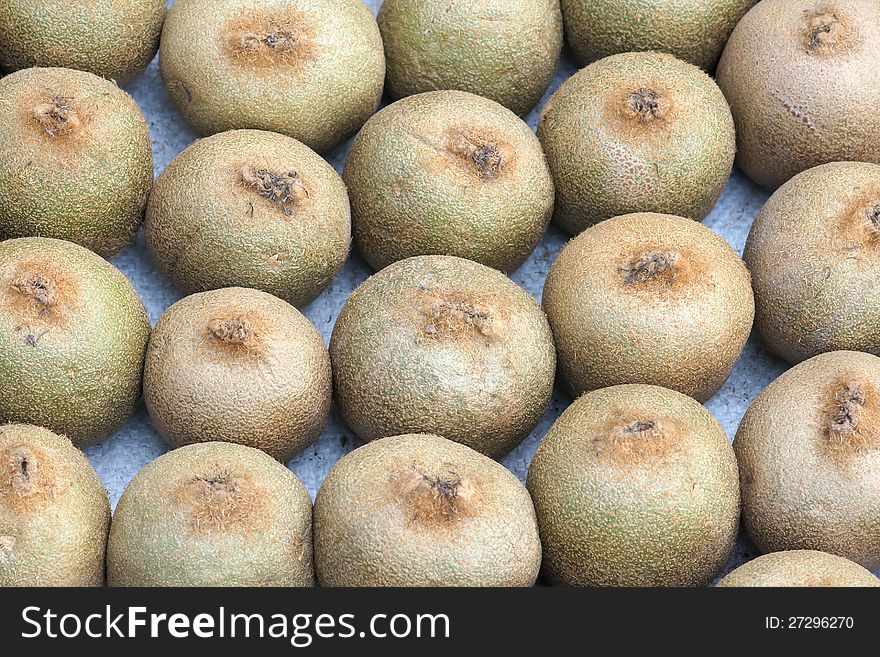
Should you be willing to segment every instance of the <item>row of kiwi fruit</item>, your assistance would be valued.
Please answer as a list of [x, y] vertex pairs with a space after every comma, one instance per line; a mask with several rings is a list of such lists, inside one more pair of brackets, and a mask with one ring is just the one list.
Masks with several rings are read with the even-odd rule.
[[[178, 0], [164, 24], [160, 57], [165, 86], [187, 123], [205, 137], [179, 155], [153, 186], [149, 133], [140, 109], [108, 77], [129, 81], [151, 56], [95, 39], [70, 60], [49, 61], [26, 51], [51, 34], [21, 1], [0, 9], [0, 67], [19, 70], [0, 81], [0, 301], [0, 418], [0, 465], [0, 583], [103, 583], [107, 527], [109, 584], [313, 584], [339, 585], [532, 584], [542, 566], [548, 581], [561, 584], [706, 584], [729, 559], [742, 508], [747, 532], [765, 555], [731, 575], [727, 583], [875, 584], [877, 510], [863, 491], [876, 489], [877, 358], [860, 352], [880, 351], [870, 318], [873, 280], [869, 266], [880, 222], [880, 142], [875, 111], [880, 8], [868, 0], [842, 0], [832, 10], [811, 0], [702, 1], [717, 38], [695, 50], [683, 26], [696, 23], [656, 10], [658, 43], [640, 43], [629, 16], [597, 15], [589, 2], [562, 1], [568, 42], [588, 66], [564, 83], [545, 106], [536, 137], [520, 118], [545, 92], [559, 56], [563, 23], [557, 2], [501, 2], [505, 20], [488, 20], [464, 2], [438, 16], [438, 3], [385, 1], [377, 24], [357, 0], [290, 1], [280, 10], [245, 10], [242, 1]], [[102, 440], [126, 423], [142, 390], [153, 424], [175, 449], [136, 475], [111, 520], [105, 491], [78, 448]], [[718, 423], [700, 404], [722, 386], [745, 344], [754, 319], [768, 346], [797, 366], [764, 391], [746, 416], [732, 448]], [[752, 180], [777, 190], [754, 224], [742, 263], [725, 241], [700, 224], [722, 192], [735, 159]], [[319, 492], [314, 509], [302, 484], [280, 464], [314, 442], [325, 424], [333, 390], [342, 417], [368, 444], [338, 462]], [[146, 212], [146, 244], [158, 267], [188, 296], [169, 309], [152, 332], [141, 301], [123, 275], [105, 261], [130, 241]], [[351, 238], [378, 273], [354, 292], [339, 317], [328, 352], [316, 329], [296, 310], [320, 294], [346, 260]], [[576, 402], [556, 422], [532, 462], [526, 489], [495, 461], [529, 435], [548, 404], [555, 373]], [[548, 275], [542, 308], [505, 276], [535, 249], [551, 219], [573, 236]], [[429, 40], [477, 23], [494, 56], [475, 59], [473, 39], [439, 51]], [[341, 179], [318, 154], [361, 127]], [[156, 48], [164, 11], [145, 16], [137, 49]], [[603, 22], [631, 27], [603, 43], [591, 27]], [[397, 101], [373, 116], [384, 86]], [[69, 18], [82, 32], [95, 22], [81, 15]], [[511, 64], [513, 51], [535, 68]]]

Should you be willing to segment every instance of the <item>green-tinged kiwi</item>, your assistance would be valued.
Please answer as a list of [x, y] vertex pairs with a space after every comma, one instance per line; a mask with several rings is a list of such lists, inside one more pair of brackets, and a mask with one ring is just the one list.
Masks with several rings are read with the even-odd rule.
[[796, 363], [820, 353], [838, 350], [850, 350], [880, 353], [880, 324], [877, 313], [880, 294], [880, 165], [857, 162], [838, 162], [819, 166], [796, 175], [773, 194], [754, 222], [745, 247], [744, 258], [752, 274], [756, 305], [756, 326], [768, 347], [789, 361]]
[[158, 50], [160, 34], [166, 10], [166, 0], [115, 0], [111, 2], [90, 0], [65, 1], [53, 0], [4, 0], [0, 5], [0, 69], [15, 70], [31, 67], [59, 67], [82, 70], [113, 81], [123, 87], [143, 72]]
[[737, 23], [758, 0], [561, 0], [567, 39], [579, 59], [586, 63], [611, 55], [624, 52], [655, 51], [666, 52], [709, 71], [713, 70], [728, 38]]
[[95, 254], [71, 242], [42, 238], [23, 238], [0, 242], [0, 422], [31, 423], [67, 435], [78, 448], [99, 442], [126, 424], [140, 398], [144, 356], [150, 332], [146, 310], [133, 286], [120, 271]]
[[255, 3], [250, 0], [178, 0], [168, 13], [162, 34], [160, 50], [160, 69], [169, 96], [186, 122], [199, 134], [206, 135], [237, 128], [263, 129], [289, 135], [318, 151], [327, 150], [357, 130], [375, 110], [382, 95], [385, 71], [382, 39], [374, 17], [362, 0], [276, 0], [270, 3]]
[[573, 398], [588, 390], [624, 383], [659, 384], [704, 401], [718, 391], [732, 371], [750, 333], [754, 314], [754, 301], [748, 270], [724, 239], [698, 222], [668, 215], [645, 213], [619, 216], [589, 228], [566, 245], [551, 268], [543, 291], [543, 305], [554, 333], [560, 380]]
[[880, 114], [877, 110], [880, 81], [880, 5], [876, 0], [763, 0], [748, 12], [732, 33], [717, 68], [717, 80], [731, 107], [737, 130], [737, 164], [754, 182], [769, 188], [777, 187], [798, 173], [826, 162], [852, 160], [880, 163]]
[[127, 245], [141, 224], [148, 194], [153, 180], [152, 152], [148, 126], [140, 110], [131, 97], [112, 83], [89, 73], [57, 68], [33, 68], [17, 72], [0, 80], [0, 238], [40, 236], [68, 240], [82, 245], [105, 257], [110, 257]]
[[707, 585], [728, 561], [736, 539], [740, 509], [736, 459], [722, 427], [704, 407], [685, 395], [657, 386], [621, 385], [595, 391], [582, 396], [560, 416], [538, 449], [529, 469], [527, 485], [535, 504], [544, 554], [543, 573], [553, 584], [585, 586], [698, 586]]
[[603, 219], [632, 212], [660, 212], [702, 220], [716, 203], [730, 175], [735, 155], [734, 123], [723, 94], [711, 78], [695, 66], [667, 54], [645, 52], [614, 55], [587, 66], [566, 81], [544, 106], [538, 131], [556, 186], [555, 222], [572, 236]]
[[0, 424], [0, 586], [104, 586], [105, 549], [110, 519], [110, 507], [107, 494], [98, 476], [82, 452], [75, 448], [68, 439], [37, 426]]
[[460, 2], [456, 0], [384, 0], [379, 11], [378, 22], [384, 43], [387, 62], [387, 85], [393, 98], [436, 90], [453, 89], [470, 92], [493, 100], [520, 114], [525, 114], [537, 104], [552, 80], [560, 54], [563, 38], [563, 26], [559, 0], [493, 0], [489, 2]]
[[430, 432], [464, 444], [492, 457], [503, 455], [520, 443], [536, 425], [550, 401], [555, 369], [555, 354], [549, 325], [539, 305], [528, 293], [494, 269], [460, 258], [448, 256], [419, 256], [396, 262], [368, 279], [352, 293], [337, 319], [330, 345], [336, 400], [344, 421], [365, 441], [403, 433]]
[[496, 102], [461, 91], [439, 91], [410, 96], [391, 105], [372, 117], [357, 136], [342, 175], [351, 195], [353, 225], [356, 244], [367, 262], [376, 269], [410, 256], [437, 254], [464, 257], [504, 271], [515, 269], [525, 260], [541, 240], [552, 215], [555, 188], [538, 139], [521, 119]]
[[119, 501], [112, 520], [107, 553], [107, 576], [109, 586], [311, 586], [315, 583], [312, 556], [312, 503], [307, 489], [294, 474], [260, 450], [228, 443], [212, 442], [185, 446], [163, 455], [143, 468], [131, 481]]
[[741, 422], [733, 444], [740, 464], [744, 524], [752, 541], [763, 552], [800, 549], [818, 550], [844, 556], [870, 569], [880, 569], [880, 450], [880, 357], [858, 352], [838, 351], [816, 356], [783, 373], [758, 396]]
[[465, 446], [434, 435], [412, 434], [381, 439], [361, 447], [341, 459], [333, 468], [318, 492], [315, 505], [315, 564], [319, 583], [323, 586], [530, 586], [536, 581], [541, 561], [541, 549], [534, 509], [525, 487], [503, 466]]
[[177, 156], [161, 174], [150, 196], [146, 217], [146, 245], [154, 260], [177, 288], [187, 294], [213, 289], [235, 286], [261, 289], [300, 307], [310, 302], [329, 284], [347, 258], [351, 235], [350, 209], [346, 189], [336, 171], [311, 149], [290, 137], [265, 131], [236, 130], [199, 140]]
[[880, 587], [880, 580], [865, 568], [843, 557], [813, 550], [789, 550], [763, 555], [738, 567], [718, 582], [716, 586], [721, 587]]
[[329, 416], [332, 388], [329, 353], [315, 326], [292, 306], [268, 293], [245, 288], [229, 288], [191, 295], [174, 304], [161, 317], [149, 341], [144, 372], [144, 400], [155, 428], [173, 448], [194, 442], [227, 441], [261, 449], [284, 463], [317, 440]]

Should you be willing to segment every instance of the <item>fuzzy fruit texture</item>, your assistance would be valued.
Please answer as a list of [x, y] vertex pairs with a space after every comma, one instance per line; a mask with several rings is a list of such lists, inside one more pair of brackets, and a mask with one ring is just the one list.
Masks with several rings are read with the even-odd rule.
[[737, 127], [737, 164], [755, 183], [773, 189], [803, 170], [832, 161], [851, 160], [880, 163], [880, 115], [877, 111], [880, 71], [880, 4], [875, 0], [763, 0], [744, 17], [732, 34], [717, 69], [717, 80], [729, 102]]
[[123, 426], [132, 415], [140, 398], [144, 355], [151, 329], [145, 309], [133, 286], [121, 272], [100, 257], [73, 243], [43, 238], [24, 238], [0, 242], [0, 417], [0, 422], [31, 423], [67, 435], [78, 448], [98, 443]]
[[660, 212], [702, 220], [716, 203], [732, 170], [735, 152], [734, 126], [729, 107], [716, 83], [699, 68], [663, 53], [618, 54], [589, 65], [567, 80], [545, 105], [537, 131], [556, 184], [555, 222], [573, 236], [591, 225], [614, 216], [634, 212]]
[[383, 438], [359, 448], [337, 462], [318, 492], [315, 507], [315, 564], [321, 586], [533, 586], [541, 564], [541, 548], [534, 508], [525, 487], [501, 465], [463, 445], [433, 435], [415, 434]]
[[20, 71], [0, 80], [0, 238], [40, 236], [68, 240], [82, 245], [105, 257], [110, 257], [127, 245], [141, 224], [148, 194], [153, 181], [152, 151], [148, 125], [134, 100], [114, 84], [88, 73], [57, 68], [35, 68]]
[[527, 485], [535, 504], [544, 552], [543, 572], [553, 584], [573, 586], [705, 586], [729, 560], [736, 539], [740, 509], [736, 459], [722, 427], [706, 408], [687, 396], [658, 386], [620, 385], [588, 393], [571, 405], [551, 428], [534, 457], [529, 469]]
[[799, 549], [819, 550], [844, 556], [870, 569], [880, 569], [880, 450], [880, 357], [859, 352], [837, 351], [813, 357], [782, 374], [757, 397], [740, 424], [734, 443], [741, 470], [744, 524], [752, 541], [762, 552]]
[[379, 11], [378, 22], [384, 43], [387, 62], [387, 83], [391, 96], [397, 99], [414, 94], [436, 90], [453, 89], [469, 92], [494, 100], [522, 116], [538, 103], [553, 78], [563, 42], [563, 26], [559, 0], [493, 0], [478, 2], [461, 2], [454, 0], [384, 0]]
[[168, 13], [160, 48], [160, 70], [170, 97], [186, 122], [199, 134], [206, 135], [237, 128], [256, 128], [289, 135], [318, 151], [326, 151], [359, 128], [375, 110], [382, 95], [385, 71], [384, 54], [380, 32], [368, 7], [360, 0], [271, 0], [257, 4], [247, 0], [178, 0]]
[[351, 197], [355, 240], [362, 255], [373, 268], [379, 270], [392, 262], [416, 255], [457, 255], [506, 272], [519, 267], [539, 243], [551, 218], [554, 200], [553, 182], [538, 139], [520, 118], [493, 101], [461, 91], [440, 91], [415, 95], [396, 102], [372, 117], [358, 134], [342, 173]]
[[856, 563], [842, 557], [812, 550], [792, 550], [771, 553], [761, 556], [739, 567], [720, 580], [716, 586], [721, 587], [880, 587], [880, 580], [869, 571]]
[[737, 23], [758, 0], [635, 0], [561, 0], [567, 39], [579, 60], [588, 63], [610, 55], [626, 52], [657, 51], [669, 53], [709, 71], [713, 70], [728, 38]]
[[754, 313], [754, 302], [748, 270], [724, 239], [698, 222], [668, 215], [645, 213], [619, 216], [591, 227], [566, 245], [552, 266], [544, 287], [543, 304], [554, 334], [561, 381], [572, 398], [592, 389], [627, 383], [660, 384], [704, 401], [718, 391], [730, 374], [750, 334]]
[[435, 433], [494, 457], [505, 454], [520, 443], [536, 425], [550, 401], [555, 371], [555, 355], [550, 327], [539, 305], [530, 295], [498, 271], [464, 259], [448, 256], [421, 256], [394, 263], [366, 281], [352, 293], [337, 320], [330, 343], [336, 402], [345, 422], [365, 441], [412, 432]]
[[185, 294], [233, 286], [256, 288], [268, 292], [298, 306], [306, 305], [325, 289], [347, 259], [351, 237], [351, 219], [347, 191], [337, 172], [311, 149], [290, 137], [264, 131], [233, 130], [199, 140], [179, 154], [160, 175], [150, 197], [146, 215], [146, 247], [161, 270]]
[[168, 453], [149, 463], [133, 478], [117, 504], [110, 531], [107, 556], [108, 586], [225, 586], [311, 586], [315, 583], [312, 556], [312, 502], [306, 487], [292, 472], [259, 450], [228, 443], [216, 442], [185, 446]]
[[126, 85], [143, 72], [158, 50], [160, 34], [166, 11], [166, 0], [69, 1], [65, 0], [4, 0], [0, 5], [0, 69], [15, 70], [31, 67], [57, 67], [82, 70], [116, 82], [120, 86]]
[[838, 350], [848, 350], [880, 353], [880, 326], [876, 311], [880, 301], [880, 268], [876, 259], [880, 253], [880, 165], [860, 162], [839, 162], [819, 166], [799, 174], [779, 188], [765, 205], [753, 224], [745, 247], [744, 258], [752, 274], [757, 308], [756, 325], [766, 345], [793, 364], [821, 353]]
[[0, 586], [104, 586], [105, 549], [110, 520], [110, 507], [107, 493], [98, 476], [82, 452], [75, 448], [67, 438], [34, 425], [0, 425]]
[[173, 448], [195, 442], [226, 441], [261, 449], [284, 463], [317, 440], [329, 416], [332, 388], [330, 358], [322, 337], [308, 319], [292, 306], [268, 293], [245, 288], [229, 288], [189, 296], [170, 307], [158, 322], [148, 345], [144, 374], [144, 399], [154, 427]]

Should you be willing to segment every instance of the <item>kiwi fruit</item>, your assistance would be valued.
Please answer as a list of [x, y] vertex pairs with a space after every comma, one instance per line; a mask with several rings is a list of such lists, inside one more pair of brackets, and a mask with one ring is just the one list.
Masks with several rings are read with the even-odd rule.
[[615, 54], [586, 67], [564, 82], [543, 108], [537, 133], [546, 154], [556, 187], [555, 222], [567, 233], [575, 235], [591, 225], [614, 216], [635, 212], [660, 212], [702, 220], [712, 210], [730, 175], [735, 157], [735, 135], [733, 119], [723, 94], [713, 80], [696, 66], [659, 52]]
[[148, 346], [144, 372], [144, 399], [154, 427], [172, 448], [196, 442], [227, 441], [260, 449], [285, 462], [317, 440], [328, 418], [331, 403], [332, 383], [329, 353], [318, 330], [292, 306], [268, 293], [245, 288], [229, 288], [191, 295], [172, 305], [158, 321]]
[[0, 425], [0, 586], [104, 586], [105, 549], [110, 520], [110, 507], [107, 493], [98, 476], [82, 452], [75, 448], [68, 439], [35, 425]]
[[550, 269], [543, 292], [543, 304], [555, 338], [560, 381], [573, 398], [588, 390], [626, 383], [660, 384], [703, 401], [718, 391], [729, 376], [750, 334], [755, 306], [748, 270], [724, 239], [703, 225], [681, 217], [648, 213], [618, 216], [589, 228], [565, 246]]
[[262, 129], [285, 134], [318, 151], [328, 150], [361, 126], [377, 107], [383, 91], [385, 65], [382, 38], [372, 13], [361, 0], [283, 0], [256, 4], [248, 0], [178, 0], [168, 12], [160, 45], [160, 71], [171, 100], [189, 126], [202, 136], [237, 128]]
[[19, 71], [0, 80], [0, 239], [35, 236], [69, 240], [82, 245], [105, 257], [113, 256], [129, 243], [142, 222], [148, 194], [153, 181], [152, 151], [148, 125], [134, 100], [114, 84], [89, 73], [57, 68], [33, 68]]
[[521, 115], [532, 109], [540, 100], [553, 78], [560, 55], [563, 38], [563, 26], [559, 0], [504, 0], [488, 3], [481, 3], [427, 0], [383, 0], [378, 15], [378, 23], [383, 39], [387, 64], [386, 82], [390, 95], [396, 99], [423, 92], [452, 89], [470, 92], [493, 100]]
[[411, 96], [390, 105], [372, 117], [358, 134], [342, 173], [351, 198], [355, 241], [366, 262], [378, 270], [397, 260], [420, 255], [452, 255], [470, 259], [506, 272], [517, 268], [541, 241], [552, 215], [554, 196], [553, 182], [540, 145], [530, 128], [515, 114], [491, 100], [460, 91], [438, 91]]
[[736, 459], [725, 432], [710, 412], [691, 398], [671, 390], [655, 386], [632, 384], [605, 388], [585, 394], [563, 412], [544, 439], [530, 465], [527, 482], [536, 509], [544, 554], [543, 573], [552, 584], [573, 586], [700, 586], [708, 584], [728, 561], [736, 540], [740, 509]]
[[122, 273], [106, 261], [81, 246], [65, 241], [36, 237], [0, 241], [0, 416], [0, 423], [24, 423], [45, 427], [69, 437], [77, 447], [96, 444], [123, 426], [132, 415], [140, 398], [144, 356], [151, 328], [146, 311], [133, 286]]
[[351, 239], [351, 218], [346, 186], [332, 167], [308, 147], [290, 137], [265, 131], [238, 130], [225, 132], [197, 141], [178, 155], [160, 175], [151, 194], [146, 213], [146, 246], [158, 266], [184, 294], [235, 286], [261, 289], [300, 307], [308, 303], [323, 291], [345, 262]]
[[499, 457], [518, 445], [536, 425], [551, 399], [555, 368], [555, 355], [551, 330], [537, 301], [500, 272], [477, 263], [452, 256], [419, 256], [396, 262], [368, 279], [353, 292], [337, 318], [330, 344], [335, 396], [343, 420], [365, 441], [407, 433], [433, 433], [464, 444], [484, 454]]
[[774, 193], [756, 218], [746, 243], [744, 258], [752, 273], [756, 304], [756, 325], [765, 342], [772, 350], [793, 364], [823, 352], [845, 350], [880, 353], [880, 325], [876, 320], [876, 310], [880, 302], [880, 269], [876, 264], [880, 246], [880, 165], [857, 162], [837, 162], [818, 166], [796, 175]]
[[531, 586], [537, 578], [541, 561], [541, 548], [534, 508], [525, 487], [504, 467], [468, 447], [434, 435], [412, 434], [383, 438], [359, 448], [339, 460], [319, 489], [315, 505], [315, 564], [319, 583], [323, 586]]
[[880, 73], [880, 3], [872, 0], [763, 0], [746, 14], [731, 35], [718, 66], [716, 78], [730, 105], [737, 128], [737, 166], [756, 183], [772, 190], [800, 172], [824, 163], [846, 160], [880, 163], [880, 113], [876, 112]]
[[656, 51], [668, 53], [708, 71], [713, 71], [728, 38], [738, 21], [758, 0], [637, 0], [561, 0], [567, 39], [577, 58], [586, 63], [623, 52]]
[[117, 587], [174, 586], [228, 587], [233, 586], [311, 586], [315, 583], [312, 555], [312, 502], [306, 487], [293, 473], [261, 451], [232, 443], [212, 442], [185, 446], [159, 457], [141, 470], [132, 480], [118, 502], [111, 525], [107, 556], [108, 585]]
[[718, 582], [716, 586], [722, 587], [880, 587], [880, 580], [865, 568], [843, 557], [813, 550], [791, 550], [766, 554], [744, 564], [734, 570]]
[[818, 550], [846, 557], [872, 570], [880, 569], [880, 508], [876, 502], [880, 493], [880, 357], [846, 350], [818, 355], [799, 364], [779, 376], [756, 399], [743, 418], [733, 443], [740, 465], [744, 524], [751, 540], [761, 552], [802, 549]]
[[114, 0], [110, 2], [59, 2], [43, 0], [4, 0], [0, 5], [0, 69], [17, 70], [32, 67], [56, 67], [86, 71], [124, 86], [141, 74], [156, 54], [166, 9], [166, 0]]

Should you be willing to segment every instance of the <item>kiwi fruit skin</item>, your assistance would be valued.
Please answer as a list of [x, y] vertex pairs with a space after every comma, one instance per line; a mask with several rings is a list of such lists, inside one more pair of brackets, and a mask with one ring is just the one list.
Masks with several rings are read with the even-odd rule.
[[36, 426], [9, 424], [0, 426], [0, 586], [104, 586], [105, 549], [110, 520], [110, 507], [107, 493], [98, 476], [82, 452], [75, 448], [68, 439]]
[[452, 255], [470, 259], [506, 272], [520, 266], [539, 243], [551, 219], [555, 188], [538, 139], [518, 116], [491, 100], [460, 91], [438, 91], [411, 96], [390, 105], [372, 117], [357, 136], [342, 174], [351, 196], [355, 241], [366, 262], [378, 270], [397, 260], [420, 255]]
[[611, 55], [625, 52], [656, 51], [668, 53], [711, 72], [717, 63], [728, 37], [738, 22], [757, 0], [655, 0], [561, 0], [567, 39], [578, 59], [586, 64]]
[[237, 444], [213, 442], [189, 445], [169, 452], [148, 464], [131, 481], [117, 504], [111, 525], [107, 557], [108, 585], [116, 587], [191, 586], [286, 586], [305, 587], [314, 585], [312, 534], [312, 502], [306, 487], [293, 473], [261, 451]]
[[745, 247], [744, 258], [752, 273], [756, 302], [756, 326], [768, 347], [792, 363], [797, 363], [820, 353], [839, 350], [880, 352], [880, 331], [875, 310], [880, 301], [880, 283], [874, 266], [880, 243], [880, 165], [857, 162], [837, 162], [818, 166], [798, 174], [779, 188], [764, 206], [753, 224]]
[[141, 74], [156, 54], [166, 9], [166, 0], [115, 0], [111, 2], [47, 2], [43, 0], [5, 0], [0, 6], [0, 69], [17, 70], [32, 67], [56, 67], [86, 71], [124, 86]]
[[300, 307], [309, 303], [325, 289], [347, 259], [351, 238], [351, 216], [346, 186], [332, 167], [307, 146], [285, 135], [255, 130], [235, 130], [199, 140], [180, 153], [159, 176], [148, 203], [145, 223], [146, 247], [161, 270], [185, 294], [235, 286], [261, 289]]
[[536, 300], [498, 271], [467, 260], [450, 256], [419, 256], [396, 262], [368, 279], [352, 293], [337, 319], [330, 342], [336, 403], [344, 421], [364, 441], [407, 433], [435, 433], [496, 458], [506, 453], [521, 442], [537, 424], [550, 401], [555, 369], [555, 354], [550, 327]]
[[814, 550], [789, 550], [763, 555], [744, 564], [731, 572], [717, 583], [716, 587], [880, 587], [880, 580], [869, 571], [856, 563], [842, 557]]
[[141, 224], [147, 199], [153, 180], [152, 150], [148, 126], [142, 113], [132, 98], [114, 84], [89, 73], [57, 68], [31, 68], [14, 73], [0, 80], [0, 238], [40, 236], [68, 240], [82, 245], [105, 257], [113, 256], [129, 243]]
[[379, 10], [378, 23], [383, 39], [387, 64], [386, 82], [390, 95], [396, 99], [419, 93], [447, 89], [461, 90], [492, 99], [520, 115], [525, 114], [537, 104], [552, 80], [560, 55], [563, 38], [562, 16], [558, 0], [508, 0], [486, 3], [438, 2], [434, 0], [384, 0]]
[[361, 0], [293, 0], [256, 6], [249, 0], [179, 0], [168, 12], [160, 45], [160, 71], [172, 102], [190, 127], [202, 136], [237, 128], [262, 129], [289, 135], [317, 151], [324, 152], [358, 129], [377, 108], [384, 87], [385, 65], [381, 35], [372, 13]]
[[543, 108], [537, 133], [546, 154], [556, 187], [555, 223], [572, 236], [592, 225], [614, 216], [636, 212], [658, 212], [702, 220], [711, 211], [731, 174], [735, 153], [735, 133], [733, 119], [724, 96], [713, 80], [696, 66], [662, 53], [645, 52], [614, 55], [587, 66], [563, 83]]
[[876, 112], [877, 92], [880, 81], [880, 5], [874, 0], [837, 0], [831, 4], [823, 0], [764, 0], [748, 12], [733, 32], [717, 67], [717, 81], [729, 102], [737, 127], [737, 165], [753, 181], [772, 190], [802, 171], [828, 162], [851, 160], [880, 163], [880, 115]]
[[702, 586], [708, 584], [727, 562], [735, 545], [740, 509], [736, 459], [722, 427], [707, 409], [691, 398], [666, 388], [636, 384], [615, 386], [587, 393], [572, 404], [557, 420], [541, 444], [529, 468], [527, 486], [535, 505], [544, 553], [543, 574], [552, 584], [572, 586]]
[[503, 466], [465, 446], [434, 435], [414, 434], [382, 438], [359, 448], [342, 458], [333, 468], [318, 492], [315, 505], [315, 565], [321, 586], [533, 586], [541, 564], [541, 547], [533, 505], [524, 486]]
[[751, 540], [761, 552], [801, 549], [819, 550], [843, 556], [872, 570], [880, 569], [880, 511], [876, 503], [880, 490], [880, 357], [859, 352], [839, 351], [816, 356], [783, 373], [758, 396], [741, 421], [733, 444], [740, 465], [744, 524]]
[[543, 306], [554, 334], [560, 383], [573, 398], [592, 389], [627, 383], [661, 384], [704, 402], [718, 391], [729, 376], [744, 347], [751, 330], [755, 307], [749, 272], [724, 239], [703, 225], [681, 217], [649, 213], [618, 216], [589, 228], [565, 246], [550, 269], [543, 292]]
[[0, 242], [0, 419], [0, 423], [24, 423], [42, 426], [69, 437], [78, 448], [96, 444], [123, 426], [133, 413], [140, 398], [144, 356], [151, 327], [143, 304], [128, 279], [108, 262], [84, 248], [70, 242], [45, 238], [22, 238]]
[[329, 353], [318, 330], [294, 307], [267, 293], [245, 288], [229, 288], [191, 295], [171, 306], [158, 322], [148, 345], [144, 373], [144, 399], [154, 427], [172, 448], [196, 442], [222, 441], [237, 443], [263, 450], [284, 463], [318, 439], [330, 413], [332, 381]]

